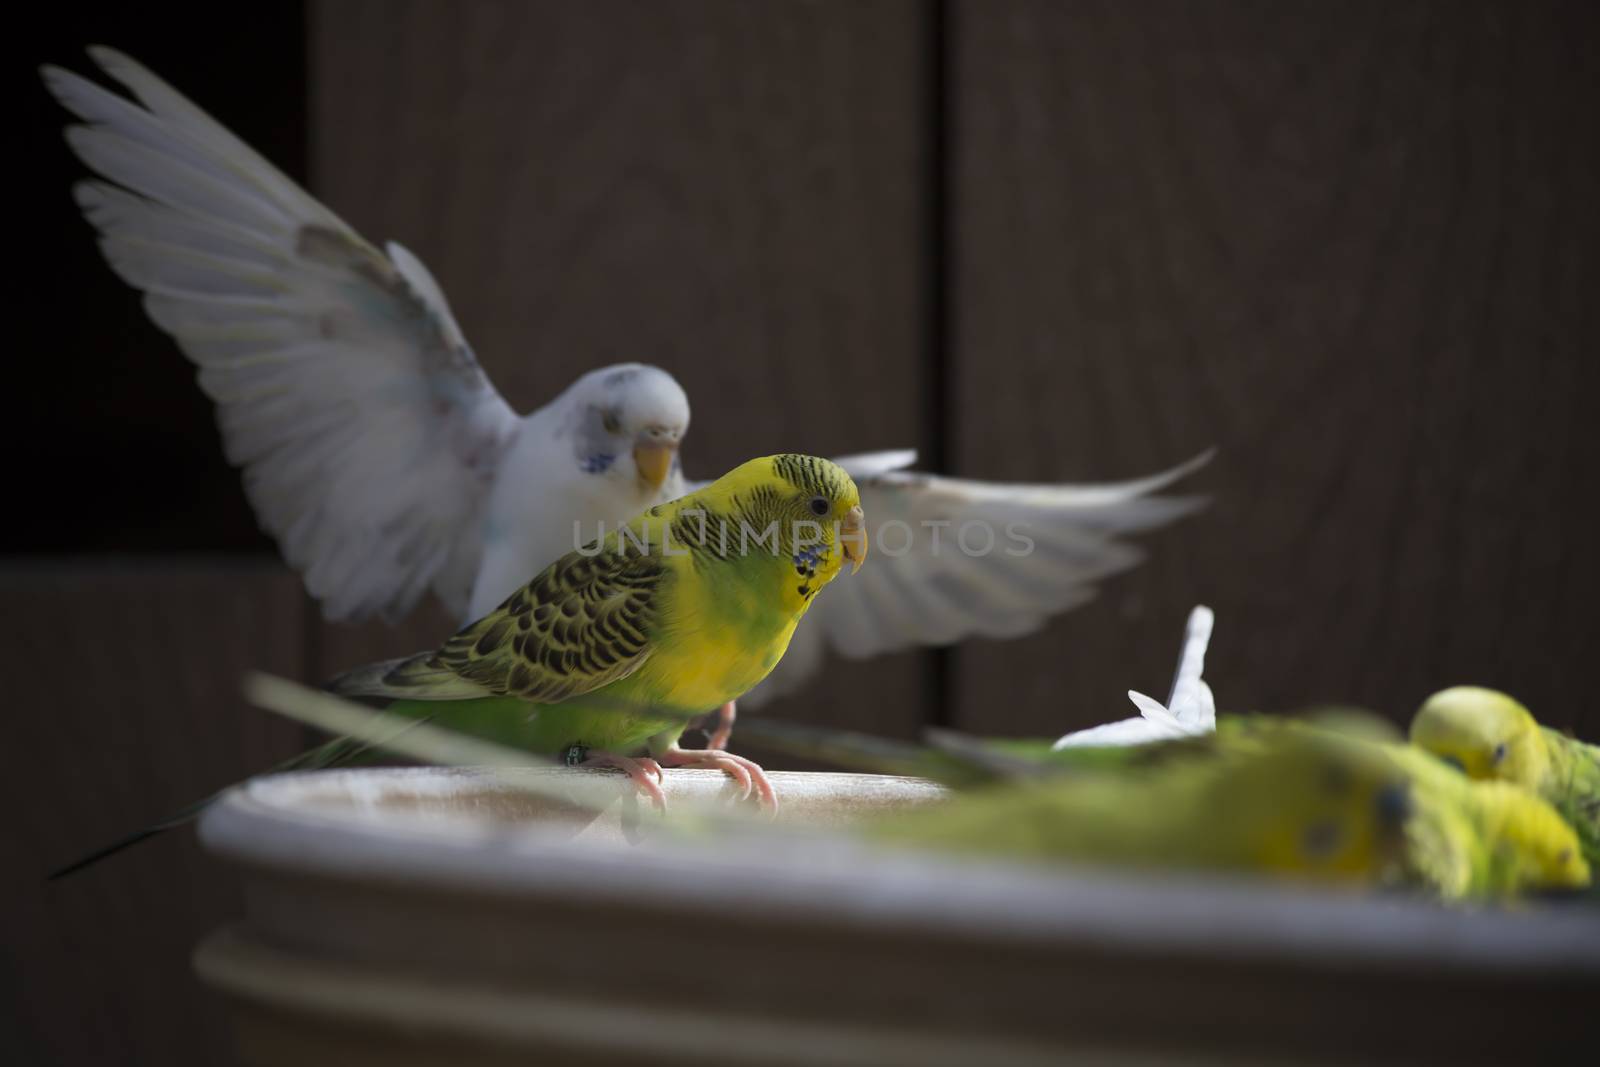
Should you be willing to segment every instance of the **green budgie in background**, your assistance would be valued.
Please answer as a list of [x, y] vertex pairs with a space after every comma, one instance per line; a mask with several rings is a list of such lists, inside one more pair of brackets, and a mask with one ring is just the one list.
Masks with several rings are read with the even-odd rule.
[[1530, 792], [1509, 783], [1472, 780], [1426, 752], [1409, 745], [1387, 744], [1377, 747], [1390, 762], [1407, 775], [1418, 814], [1408, 823], [1408, 859], [1410, 880], [1434, 890], [1445, 899], [1497, 898], [1531, 889], [1580, 889], [1590, 884], [1591, 873], [1576, 832], [1552, 806]]
[[1459, 685], [1428, 697], [1416, 714], [1409, 729], [1412, 743], [1457, 766], [1471, 778], [1508, 781], [1535, 793], [1555, 807], [1577, 831], [1590, 864], [1600, 864], [1600, 748], [1540, 725], [1526, 708], [1506, 694], [1486, 688]]
[[871, 831], [879, 840], [966, 853], [1105, 864], [1146, 869], [1180, 868], [1221, 872], [1252, 872], [1287, 878], [1342, 883], [1373, 883], [1403, 860], [1410, 810], [1406, 778], [1375, 754], [1341, 738], [1285, 730], [1271, 743], [1240, 745], [1170, 743], [1160, 759], [1114, 769], [1066, 770], [1059, 762], [1048, 776], [975, 789], [940, 806], [887, 819]]
[[1546, 800], [1510, 783], [1475, 782], [1422, 750], [1402, 743], [1392, 725], [1363, 711], [1329, 709], [1301, 721], [1266, 715], [1218, 715], [1201, 667], [1214, 620], [1209, 610], [1198, 606], [1191, 615], [1168, 704], [1129, 692], [1142, 716], [1070, 734], [1058, 740], [985, 738], [929, 730], [926, 747], [785, 723], [751, 723], [751, 732], [776, 747], [860, 769], [927, 776], [965, 792], [948, 806], [886, 823], [885, 838], [960, 851], [1150, 867], [1176, 867], [1259, 872], [1322, 880], [1414, 885], [1447, 900], [1500, 898], [1530, 889], [1582, 887], [1591, 875], [1574, 830]]
[[[1495, 899], [1530, 890], [1582, 888], [1591, 876], [1573, 829], [1544, 800], [1508, 783], [1475, 782], [1418, 749], [1386, 740], [1388, 724], [1342, 711], [1319, 723], [1272, 716], [1228, 716], [1215, 735], [1141, 745], [1028, 752], [1023, 747], [942, 733], [933, 749], [875, 739], [864, 745], [837, 733], [807, 747], [811, 754], [850, 752], [852, 765], [926, 774], [963, 791], [948, 804], [886, 821], [879, 829], [881, 839], [966, 853], [1150, 868], [1177, 868], [1256, 873], [1323, 882], [1413, 886], [1448, 900]], [[772, 730], [764, 723], [758, 728], [765, 739], [798, 732], [791, 724]]]

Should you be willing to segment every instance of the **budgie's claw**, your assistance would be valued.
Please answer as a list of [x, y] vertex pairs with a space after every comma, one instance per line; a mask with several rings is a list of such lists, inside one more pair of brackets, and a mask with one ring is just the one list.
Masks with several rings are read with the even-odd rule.
[[753, 792], [757, 794], [760, 803], [775, 812], [778, 806], [775, 792], [763, 769], [753, 761], [726, 751], [713, 748], [701, 750], [686, 750], [673, 746], [657, 756], [661, 766], [721, 770], [734, 779], [740, 790], [740, 799], [748, 798]]
[[726, 750], [731, 740], [731, 736], [736, 716], [736, 702], [729, 701], [711, 715], [715, 721], [715, 728], [709, 732], [706, 746], [708, 750]]
[[660, 785], [664, 780], [664, 773], [661, 763], [654, 759], [646, 757], [627, 757], [590, 749], [586, 759], [579, 765], [593, 767], [614, 767], [624, 771], [635, 784], [641, 793], [645, 794], [660, 812], [666, 813], [666, 799]]

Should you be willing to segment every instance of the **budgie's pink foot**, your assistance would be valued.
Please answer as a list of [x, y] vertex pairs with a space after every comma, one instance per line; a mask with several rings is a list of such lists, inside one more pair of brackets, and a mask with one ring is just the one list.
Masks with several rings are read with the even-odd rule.
[[591, 749], [577, 766], [604, 767], [613, 767], [623, 770], [635, 784], [641, 793], [645, 794], [659, 811], [666, 812], [666, 799], [661, 787], [664, 777], [662, 765], [656, 760], [646, 757], [628, 757]]
[[716, 749], [688, 750], [674, 746], [656, 756], [662, 766], [721, 770], [734, 779], [741, 791], [741, 799], [747, 798], [755, 791], [761, 804], [775, 811], [778, 806], [775, 792], [763, 769], [753, 761], [726, 751]]
[[729, 701], [711, 715], [715, 718], [715, 728], [708, 733], [707, 750], [726, 750], [731, 740], [731, 736], [736, 716], [736, 702]]

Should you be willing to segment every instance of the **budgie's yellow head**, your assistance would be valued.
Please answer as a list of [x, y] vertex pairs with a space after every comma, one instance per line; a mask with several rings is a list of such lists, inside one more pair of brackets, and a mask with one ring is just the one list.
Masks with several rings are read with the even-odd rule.
[[671, 505], [677, 513], [672, 529], [675, 537], [696, 547], [709, 546], [721, 556], [771, 556], [792, 570], [798, 596], [807, 599], [836, 575], [846, 560], [857, 571], [867, 556], [868, 538], [858, 488], [846, 470], [825, 459], [801, 454], [780, 454], [747, 461], [702, 490]]
[[1539, 888], [1556, 889], [1583, 888], [1590, 883], [1591, 874], [1575, 831], [1546, 801], [1509, 782], [1486, 782], [1475, 787], [1484, 809], [1484, 836], [1491, 844], [1491, 880], [1495, 890], [1508, 893]]
[[1482, 687], [1460, 686], [1441, 691], [1426, 699], [1410, 724], [1410, 742], [1452, 764], [1474, 779], [1502, 779], [1535, 789], [1548, 770], [1549, 756], [1538, 724], [1525, 707], [1504, 693]]

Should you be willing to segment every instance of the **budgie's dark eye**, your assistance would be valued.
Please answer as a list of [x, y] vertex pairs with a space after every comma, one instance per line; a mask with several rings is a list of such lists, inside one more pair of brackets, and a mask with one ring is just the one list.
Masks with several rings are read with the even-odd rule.
[[1496, 745], [1492, 753], [1492, 761], [1499, 764], [1506, 756], [1508, 751], [1506, 743], [1501, 743]]
[[809, 507], [813, 514], [820, 517], [826, 515], [830, 509], [829, 501], [824, 497], [819, 495], [811, 498], [809, 502]]
[[612, 412], [606, 412], [603, 416], [602, 424], [607, 433], [615, 434], [620, 431], [620, 421], [616, 413]]

